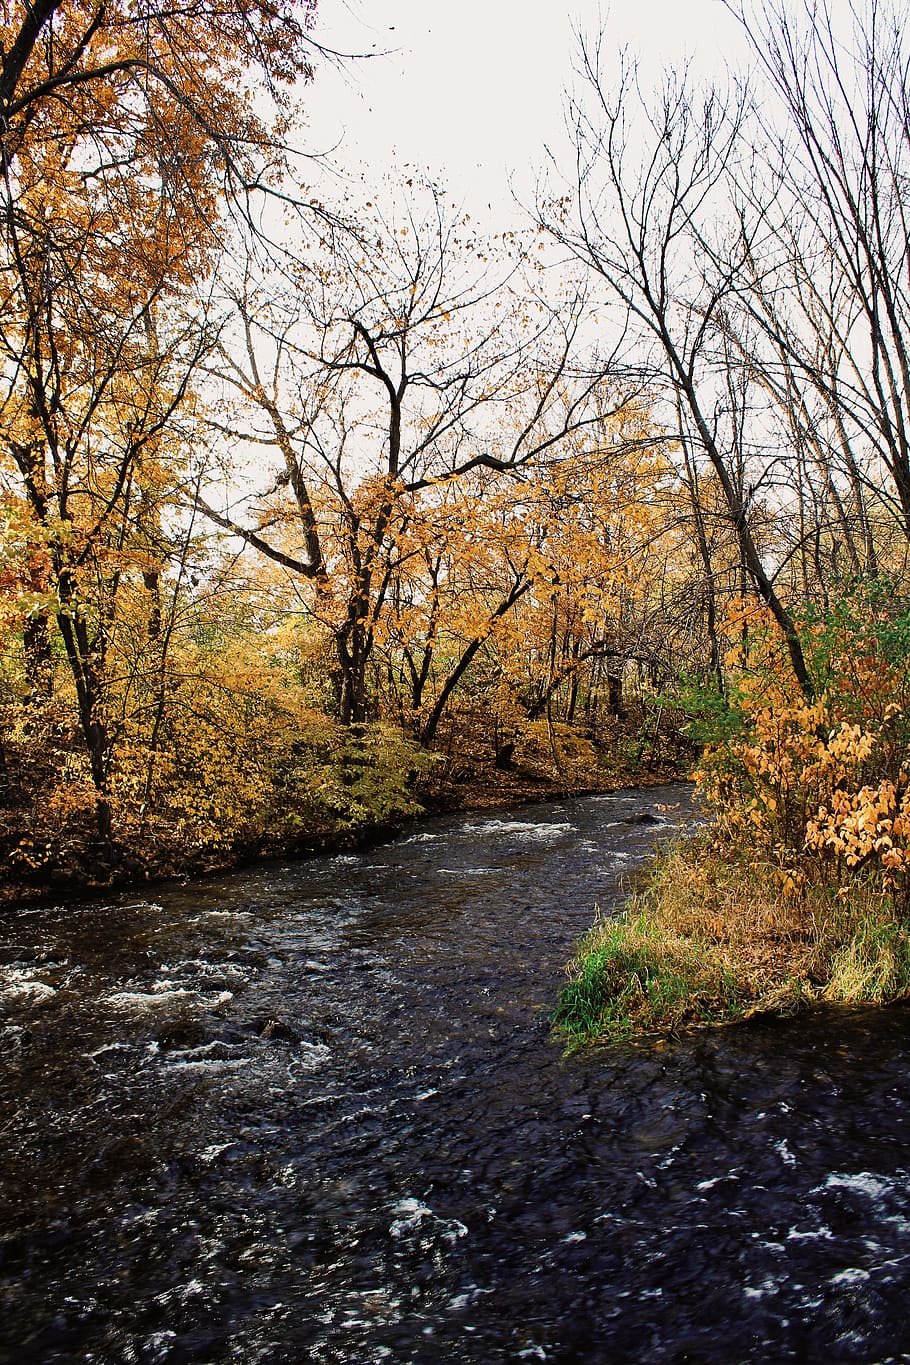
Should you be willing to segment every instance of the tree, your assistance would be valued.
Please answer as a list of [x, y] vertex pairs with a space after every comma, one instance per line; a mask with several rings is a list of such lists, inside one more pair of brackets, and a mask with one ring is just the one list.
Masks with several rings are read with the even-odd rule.
[[[726, 104], [712, 92], [699, 101], [681, 78], [669, 77], [652, 109], [643, 103], [632, 69], [624, 71], [616, 91], [607, 88], [601, 38], [582, 49], [591, 107], [578, 102], [572, 112], [578, 176], [571, 195], [541, 209], [547, 229], [600, 279], [612, 304], [620, 309], [622, 333], [635, 348], [630, 359], [663, 395], [668, 411], [682, 419], [678, 432], [687, 450], [696, 445], [718, 487], [750, 586], [767, 606], [782, 633], [799, 686], [808, 696], [813, 690], [796, 623], [776, 585], [777, 570], [764, 559], [756, 517], [763, 505], [759, 489], [774, 489], [774, 464], [749, 456], [749, 441], [762, 453], [748, 388], [755, 382], [744, 366], [733, 364], [726, 338], [746, 260], [746, 247], [740, 235], [730, 244], [730, 174], [742, 151], [743, 104]], [[644, 148], [633, 144], [633, 113], [647, 132]]]
[[250, 195], [276, 160], [277, 144], [250, 95], [257, 79], [284, 112], [289, 107], [282, 88], [309, 70], [305, 27], [312, 8], [242, 1], [226, 10], [74, 3], [40, 0], [35, 6], [14, 3], [0, 59], [0, 212], [4, 247], [0, 259], [0, 465], [8, 507], [28, 515], [27, 558], [42, 561], [42, 599], [34, 599], [23, 634], [30, 685], [46, 692], [51, 684], [50, 621], [58, 628], [72, 680], [97, 803], [98, 827], [103, 841], [111, 834], [108, 792], [112, 740], [105, 711], [106, 651], [123, 574], [143, 572], [153, 597], [157, 570], [136, 548], [148, 548], [163, 484], [181, 482], [180, 439], [171, 430], [213, 337], [205, 297], [223, 240], [225, 206], [247, 210]]
[[[557, 453], [572, 434], [602, 425], [609, 412], [592, 401], [605, 386], [600, 365], [582, 365], [577, 357], [585, 296], [571, 286], [556, 304], [541, 290], [525, 247], [509, 235], [492, 245], [476, 239], [468, 219], [452, 221], [439, 191], [426, 186], [423, 209], [413, 195], [399, 217], [388, 220], [368, 206], [360, 222], [314, 252], [292, 291], [279, 294], [273, 279], [255, 288], [248, 279], [235, 296], [241, 344], [222, 348], [218, 376], [245, 403], [246, 426], [235, 419], [236, 397], [227, 397], [224, 417], [215, 425], [243, 450], [277, 449], [280, 468], [243, 508], [214, 507], [209, 497], [201, 505], [214, 522], [286, 569], [302, 584], [305, 607], [329, 632], [334, 644], [337, 712], [343, 723], [361, 724], [369, 716], [368, 673], [381, 623], [415, 560], [430, 565], [430, 616], [441, 569], [431, 527], [451, 512], [451, 488], [497, 491], [509, 480], [520, 492], [523, 475]], [[533, 573], [523, 550], [501, 595], [465, 642], [467, 657], [454, 660], [453, 688], [494, 621], [522, 596]], [[417, 705], [434, 652], [435, 626], [431, 628], [420, 664], [411, 656]], [[431, 712], [421, 729], [429, 740], [439, 720]]]
[[767, 148], [757, 192], [751, 183], [738, 185], [743, 228], [750, 217], [739, 306], [763, 341], [760, 375], [785, 414], [794, 446], [805, 451], [833, 509], [833, 529], [845, 548], [853, 572], [876, 573], [878, 565], [871, 508], [886, 509], [910, 534], [910, 314], [905, 282], [910, 261], [910, 240], [905, 208], [907, 175], [910, 170], [908, 53], [903, 16], [877, 2], [851, 8], [846, 24], [837, 21], [830, 5], [820, 4], [802, 17], [774, 4], [760, 7], [754, 18], [738, 10], [771, 93], [767, 106], [780, 125], [770, 129], [767, 116], [755, 120], [758, 143]]

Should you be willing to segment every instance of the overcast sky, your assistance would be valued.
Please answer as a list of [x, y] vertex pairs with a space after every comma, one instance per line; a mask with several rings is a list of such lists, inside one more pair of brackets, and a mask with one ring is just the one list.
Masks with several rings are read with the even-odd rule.
[[322, 61], [315, 81], [303, 94], [309, 117], [308, 140], [313, 150], [333, 150], [331, 160], [350, 171], [364, 170], [371, 187], [391, 168], [415, 167], [443, 180], [452, 196], [476, 213], [492, 213], [493, 226], [513, 210], [512, 190], [527, 203], [547, 146], [557, 149], [564, 139], [563, 98], [577, 59], [577, 30], [592, 34], [603, 24], [612, 50], [627, 46], [641, 58], [647, 74], [655, 77], [664, 63], [679, 65], [688, 57], [700, 71], [711, 72], [744, 60], [744, 44], [737, 24], [720, 0], [614, 0], [601, 6], [596, 0], [577, 0], [567, 9], [550, 0], [356, 0], [319, 0], [314, 35], [319, 42], [342, 50], [381, 54], [336, 70]]

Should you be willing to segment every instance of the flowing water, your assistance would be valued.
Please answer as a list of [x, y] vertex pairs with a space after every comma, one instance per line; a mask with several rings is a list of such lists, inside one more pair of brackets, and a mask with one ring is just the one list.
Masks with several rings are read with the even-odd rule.
[[364, 853], [267, 867], [107, 901], [9, 912], [0, 926], [3, 1204], [0, 1216], [0, 1358], [13, 1362], [477, 1362], [910, 1361], [910, 1010], [847, 1012], [696, 1034], [677, 1042], [606, 1048], [567, 1058], [549, 1035], [548, 1018], [572, 944], [676, 819], [686, 790], [678, 786], [429, 822], [410, 837]]

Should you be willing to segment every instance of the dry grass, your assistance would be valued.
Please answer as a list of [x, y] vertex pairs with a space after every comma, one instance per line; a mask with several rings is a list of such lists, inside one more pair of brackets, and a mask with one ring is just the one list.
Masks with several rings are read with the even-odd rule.
[[599, 921], [582, 944], [554, 1016], [554, 1025], [573, 1045], [642, 1032], [668, 1033], [693, 1024], [727, 1022], [761, 1013], [790, 1014], [820, 1001], [883, 1004], [910, 996], [910, 925], [879, 886], [856, 875], [847, 886], [833, 888], [822, 880], [797, 886], [784, 870], [719, 853], [704, 840], [694, 838], [663, 855], [617, 919]]
[[720, 857], [697, 839], [673, 849], [653, 871], [638, 900], [657, 926], [669, 934], [713, 945], [730, 967], [745, 978], [752, 993], [760, 995], [770, 979], [778, 979], [782, 973], [810, 976], [816, 938], [815, 909], [804, 896], [787, 895], [782, 888], [782, 878], [776, 869], [739, 863], [733, 858]]

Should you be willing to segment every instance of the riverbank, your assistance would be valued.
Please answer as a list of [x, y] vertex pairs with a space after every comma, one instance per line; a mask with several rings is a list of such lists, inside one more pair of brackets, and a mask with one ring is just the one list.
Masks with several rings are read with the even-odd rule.
[[418, 784], [410, 813], [354, 824], [310, 821], [295, 835], [269, 835], [210, 848], [181, 848], [176, 842], [169, 845], [121, 846], [115, 842], [103, 849], [82, 847], [69, 861], [27, 873], [21, 870], [0, 880], [0, 905], [48, 902], [64, 894], [78, 896], [154, 883], [178, 877], [203, 877], [279, 859], [304, 860], [329, 853], [361, 850], [389, 841], [414, 828], [428, 815], [508, 809], [531, 803], [612, 792], [630, 787], [651, 788], [680, 778], [680, 765], [674, 753], [651, 753], [646, 758], [616, 743], [597, 752], [597, 762], [581, 761], [570, 753], [560, 753], [558, 767], [523, 752], [507, 766], [498, 766], [493, 758], [482, 752], [461, 751], [455, 759], [443, 754]]
[[701, 835], [682, 842], [656, 860], [619, 916], [597, 922], [581, 944], [553, 1017], [555, 1028], [571, 1047], [644, 1035], [670, 1035], [691, 1027], [729, 1023], [762, 1014], [786, 1016], [823, 1003], [854, 1005], [895, 1003], [910, 996], [910, 929], [888, 890], [855, 873], [834, 892], [829, 885], [798, 883], [791, 872], [738, 859], [731, 850], [717, 850]]

